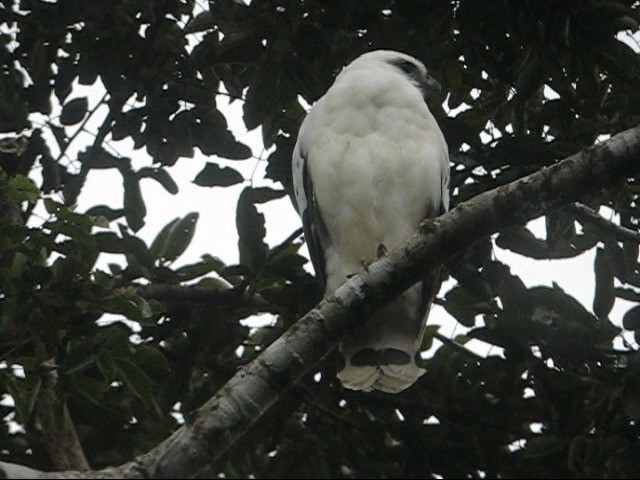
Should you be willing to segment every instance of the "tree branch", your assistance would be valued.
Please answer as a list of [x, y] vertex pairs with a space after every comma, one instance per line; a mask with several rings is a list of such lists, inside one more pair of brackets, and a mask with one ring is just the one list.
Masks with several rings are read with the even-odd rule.
[[135, 288], [139, 295], [147, 299], [200, 302], [211, 302], [216, 304], [216, 306], [243, 306], [255, 308], [261, 311], [266, 312], [278, 313], [278, 308], [258, 294], [249, 292], [239, 293], [231, 289], [221, 291], [217, 291], [206, 287], [183, 285], [157, 284], [140, 286]]
[[[67, 406], [66, 400], [60, 398], [59, 393], [56, 389], [58, 382], [57, 368], [53, 359], [49, 359], [41, 365], [45, 370], [42, 376], [43, 381], [36, 403], [36, 413], [41, 429], [47, 451], [53, 465], [60, 470], [67, 470], [71, 469], [85, 471], [91, 469], [85, 455]], [[56, 419], [56, 412], [61, 415], [61, 419]]]
[[[437, 218], [424, 221], [418, 232], [399, 249], [392, 251], [349, 280], [317, 305], [251, 363], [243, 368], [217, 393], [198, 410], [189, 422], [152, 450], [121, 466], [93, 472], [73, 472], [39, 473], [32, 470], [27, 472], [30, 477], [49, 478], [112, 478], [116, 476], [128, 478], [170, 478], [191, 476], [222, 455], [259, 418], [276, 402], [282, 393], [313, 368], [335, 345], [339, 337], [362, 321], [371, 310], [377, 308], [419, 280], [425, 270], [433, 269], [463, 251], [471, 244], [510, 225], [522, 224], [541, 215], [549, 209], [575, 201], [582, 196], [640, 172], [640, 125], [617, 135], [604, 143], [586, 150], [519, 180], [479, 195]], [[22, 473], [16, 465], [0, 463], [0, 469], [18, 478]]]

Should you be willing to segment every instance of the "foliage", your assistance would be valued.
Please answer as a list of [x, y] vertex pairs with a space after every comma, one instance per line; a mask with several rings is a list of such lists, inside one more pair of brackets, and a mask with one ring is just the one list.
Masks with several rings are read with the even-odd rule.
[[[423, 58], [448, 95], [443, 106], [433, 106], [452, 153], [454, 204], [548, 165], [609, 135], [640, 123], [640, 57], [617, 35], [638, 30], [640, 6], [632, 0], [506, 0], [323, 2], [296, 0], [213, 1], [173, 0], [58, 1], [4, 0], [0, 7], [0, 130], [3, 134], [0, 157], [0, 383], [2, 395], [1, 459], [51, 468], [36, 411], [44, 378], [56, 369], [58, 408], [66, 403], [92, 467], [120, 464], [157, 444], [224, 382], [319, 300], [320, 291], [304, 267], [299, 231], [274, 248], [265, 244], [265, 219], [256, 206], [285, 195], [280, 189], [245, 187], [237, 205], [240, 263], [230, 266], [205, 251], [197, 263], [175, 267], [197, 229], [198, 213], [170, 220], [150, 246], [135, 235], [145, 223], [146, 208], [139, 181], [150, 178], [174, 195], [179, 188], [167, 169], [183, 157], [203, 164], [196, 185], [222, 188], [244, 182], [243, 175], [218, 161], [250, 158], [251, 149], [234, 136], [217, 104], [220, 93], [242, 101], [244, 122], [249, 130], [260, 126], [268, 157], [267, 177], [290, 190], [289, 158], [304, 111], [299, 96], [311, 104], [325, 92], [339, 68], [365, 50], [390, 47]], [[322, 362], [317, 374], [300, 382], [242, 439], [203, 475], [234, 477], [480, 477], [633, 477], [639, 472], [640, 367], [635, 344], [622, 330], [640, 331], [637, 305], [628, 310], [622, 327], [607, 319], [616, 300], [640, 300], [638, 246], [585, 223], [578, 229], [573, 212], [561, 209], [546, 214], [546, 238], [539, 239], [523, 225], [503, 231], [494, 240], [497, 245], [534, 259], [561, 259], [596, 250], [594, 304], [585, 306], [545, 279], [531, 289], [492, 256], [491, 240], [472, 246], [446, 269], [455, 284], [439, 301], [468, 332], [454, 340], [460, 345], [477, 338], [497, 347], [487, 359], [445, 343], [426, 361], [427, 373], [411, 390], [395, 396], [351, 393], [336, 385], [334, 358]], [[101, 169], [120, 173], [123, 184], [122, 209], [97, 205], [82, 213], [74, 206], [89, 173]], [[637, 181], [632, 180], [582, 201], [592, 207], [607, 206], [619, 215], [621, 225], [636, 230], [640, 216]], [[115, 153], [112, 144], [124, 140], [149, 155], [147, 166]], [[265, 311], [278, 312], [274, 325], [250, 330], [241, 320]], [[183, 295], [148, 295], [147, 286], [181, 287]], [[96, 103], [80, 86], [91, 86], [106, 93]], [[105, 254], [119, 255], [123, 262], [96, 267]], [[424, 341], [427, 349], [437, 334], [432, 327]], [[194, 283], [211, 294], [192, 296]], [[90, 130], [93, 136], [84, 144], [80, 134]], [[47, 211], [43, 221], [33, 213]]]

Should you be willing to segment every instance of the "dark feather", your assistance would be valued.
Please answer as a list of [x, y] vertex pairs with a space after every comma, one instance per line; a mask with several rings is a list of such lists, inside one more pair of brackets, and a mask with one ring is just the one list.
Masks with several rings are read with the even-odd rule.
[[317, 277], [321, 284], [323, 292], [326, 287], [326, 271], [324, 246], [329, 243], [329, 235], [324, 221], [320, 213], [318, 205], [316, 200], [315, 193], [308, 171], [306, 159], [303, 152], [300, 152], [304, 162], [303, 173], [303, 180], [304, 190], [307, 201], [307, 206], [302, 215], [303, 228], [305, 237], [310, 255]]

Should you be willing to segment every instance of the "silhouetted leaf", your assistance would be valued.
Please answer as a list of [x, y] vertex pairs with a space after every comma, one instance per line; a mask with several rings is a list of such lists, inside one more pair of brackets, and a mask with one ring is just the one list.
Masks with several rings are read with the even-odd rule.
[[165, 190], [172, 194], [177, 194], [179, 190], [177, 185], [166, 169], [162, 168], [154, 168], [146, 167], [139, 170], [136, 174], [141, 178], [151, 178], [155, 180], [163, 186]]
[[228, 167], [219, 167], [217, 164], [208, 162], [205, 167], [196, 177], [193, 181], [196, 185], [209, 187], [212, 186], [220, 186], [225, 187], [244, 182], [244, 179], [238, 171]]
[[124, 205], [125, 215], [128, 224], [133, 231], [137, 231], [144, 226], [144, 219], [146, 215], [146, 206], [141, 192], [138, 178], [134, 177], [130, 175], [123, 176], [124, 196]]
[[624, 314], [623, 321], [623, 327], [628, 330], [633, 330], [640, 329], [640, 306], [635, 306], [630, 309]]
[[60, 122], [64, 125], [72, 125], [81, 122], [86, 115], [88, 108], [88, 101], [86, 97], [79, 97], [71, 100], [63, 106], [60, 116]]
[[268, 248], [264, 242], [264, 238], [266, 234], [265, 226], [265, 222], [263, 214], [259, 213], [252, 201], [253, 189], [248, 187], [243, 190], [238, 201], [236, 215], [236, 224], [239, 236], [238, 245], [240, 257], [240, 264], [250, 267], [254, 270], [260, 267], [264, 262]]
[[595, 281], [595, 291], [593, 303], [593, 311], [599, 318], [606, 319], [613, 306], [615, 301], [614, 280], [613, 271], [606, 257], [605, 250], [601, 248], [597, 248], [594, 265]]

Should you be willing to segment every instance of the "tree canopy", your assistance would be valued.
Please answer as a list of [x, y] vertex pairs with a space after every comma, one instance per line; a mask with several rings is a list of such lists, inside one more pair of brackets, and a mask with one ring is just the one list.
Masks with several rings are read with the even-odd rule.
[[[442, 103], [431, 105], [449, 145], [452, 163], [452, 201], [455, 206], [528, 174], [558, 166], [559, 161], [640, 123], [640, 59], [637, 39], [640, 3], [633, 0], [468, 0], [311, 2], [303, 0], [214, 0], [5, 1], [0, 4], [0, 315], [0, 460], [47, 470], [97, 469], [122, 464], [160, 444], [182, 425], [243, 366], [250, 363], [322, 298], [300, 250], [303, 240], [298, 229], [279, 245], [267, 245], [262, 205], [290, 194], [290, 156], [305, 109], [324, 93], [341, 67], [363, 52], [378, 48], [396, 49], [422, 59], [443, 87]], [[546, 233], [539, 239], [520, 221], [469, 244], [443, 267], [443, 276], [452, 280], [436, 300], [467, 333], [450, 339], [429, 326], [424, 341], [426, 374], [412, 388], [397, 395], [356, 393], [344, 390], [335, 379], [337, 364], [331, 353], [278, 398], [277, 402], [223, 453], [217, 454], [199, 476], [300, 478], [567, 477], [636, 477], [640, 471], [640, 371], [637, 341], [640, 334], [639, 179], [631, 175], [601, 190], [585, 187], [578, 203], [557, 201], [544, 214]], [[230, 266], [209, 250], [191, 265], [179, 261], [200, 225], [197, 211], [168, 221], [151, 243], [138, 237], [148, 210], [140, 181], [155, 181], [174, 196], [181, 192], [169, 169], [185, 157], [202, 166], [193, 182], [204, 189], [245, 185], [236, 205], [239, 262]], [[585, 306], [547, 278], [530, 288], [492, 253], [495, 246], [535, 259], [560, 260], [595, 251], [593, 304]], [[241, 102], [246, 129], [261, 129], [267, 177], [278, 187], [257, 187], [231, 163], [253, 158], [252, 149], [231, 131], [220, 98]], [[91, 173], [99, 170], [114, 171], [122, 177], [122, 208], [98, 204], [80, 210], [77, 200]], [[273, 324], [251, 328], [245, 320], [260, 313], [272, 313]], [[495, 347], [486, 357], [465, 347], [471, 338]], [[621, 323], [608, 318], [615, 303], [629, 305]], [[543, 196], [533, 195], [518, 202], [538, 208]]]

